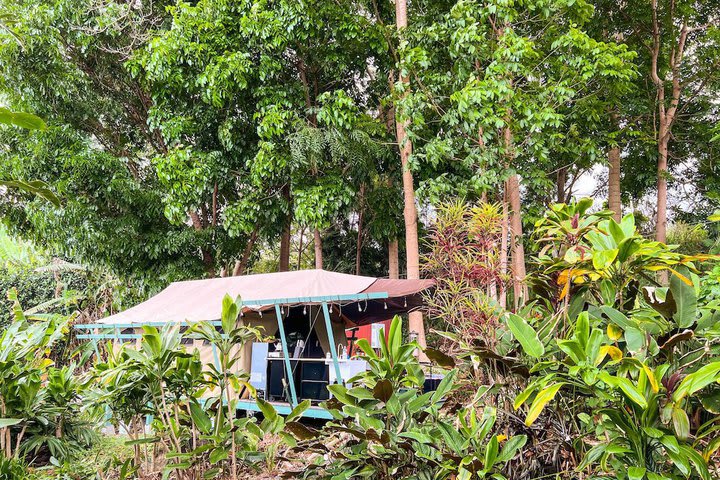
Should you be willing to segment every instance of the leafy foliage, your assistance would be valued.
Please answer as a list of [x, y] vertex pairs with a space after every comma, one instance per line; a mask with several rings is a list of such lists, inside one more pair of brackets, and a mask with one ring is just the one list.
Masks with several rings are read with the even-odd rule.
[[490, 478], [504, 478], [500, 473], [506, 463], [513, 458], [526, 441], [524, 435], [506, 439], [492, 433], [496, 415], [495, 409], [488, 407], [479, 416], [473, 407], [460, 409], [452, 413], [444, 411], [444, 403], [453, 390], [457, 370], [448, 371], [435, 391], [422, 392], [425, 377], [414, 355], [418, 345], [413, 343], [403, 344], [399, 318], [395, 317], [390, 328], [388, 339], [381, 338], [381, 354], [377, 355], [365, 340], [357, 342], [370, 366], [369, 370], [351, 380], [352, 386], [332, 385], [328, 388], [334, 396], [325, 406], [334, 418], [319, 432], [291, 423], [285, 428], [302, 440], [297, 450], [317, 452], [329, 457], [329, 461], [318, 461], [302, 472], [302, 478]]

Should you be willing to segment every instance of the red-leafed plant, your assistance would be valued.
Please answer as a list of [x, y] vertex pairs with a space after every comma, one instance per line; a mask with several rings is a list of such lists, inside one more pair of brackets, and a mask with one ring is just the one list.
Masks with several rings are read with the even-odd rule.
[[502, 211], [498, 205], [486, 203], [472, 205], [458, 201], [441, 205], [437, 209], [437, 215], [429, 236], [429, 251], [424, 258], [424, 272], [437, 280], [437, 287], [427, 299], [430, 316], [440, 323], [439, 328], [452, 331], [462, 343], [480, 339], [491, 345], [494, 340], [494, 332], [498, 322], [502, 303], [497, 300], [504, 297], [508, 280], [500, 255], [502, 234]]

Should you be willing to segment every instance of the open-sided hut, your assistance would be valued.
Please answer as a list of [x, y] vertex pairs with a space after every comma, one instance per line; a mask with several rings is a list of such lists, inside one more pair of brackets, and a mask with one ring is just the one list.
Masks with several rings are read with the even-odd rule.
[[[347, 332], [360, 326], [385, 321], [398, 314], [407, 313], [422, 306], [421, 292], [434, 286], [432, 280], [381, 279], [319, 270], [295, 271], [175, 282], [150, 299], [124, 311], [100, 320], [97, 324], [75, 326], [87, 332], [78, 336], [93, 341], [110, 338], [118, 342], [138, 342], [141, 337], [141, 327], [146, 325], [160, 327], [170, 324], [188, 325], [200, 321], [210, 321], [220, 328], [222, 298], [227, 294], [242, 299], [243, 313], [239, 320], [245, 324], [262, 328], [265, 335], [276, 338], [275, 342], [249, 344], [244, 347], [238, 367], [251, 373], [251, 382], [267, 399], [276, 401], [279, 411], [288, 410], [305, 398], [320, 400], [327, 398], [326, 384], [345, 381], [365, 365], [347, 355], [349, 345]], [[213, 346], [190, 340], [206, 363], [213, 362]], [[241, 402], [241, 407], [250, 410], [257, 408], [253, 401]], [[322, 409], [310, 409], [308, 415], [322, 416]]]

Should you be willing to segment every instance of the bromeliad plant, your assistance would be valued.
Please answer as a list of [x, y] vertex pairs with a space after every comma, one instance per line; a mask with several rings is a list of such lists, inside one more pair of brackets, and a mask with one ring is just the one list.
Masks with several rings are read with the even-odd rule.
[[366, 340], [360, 340], [358, 344], [371, 369], [351, 380], [352, 386], [334, 385], [329, 387], [334, 397], [325, 404], [333, 419], [320, 432], [290, 424], [288, 430], [303, 441], [296, 448], [321, 454], [317, 462], [302, 472], [290, 473], [305, 478], [331, 478], [335, 479], [368, 478], [390, 479], [505, 478], [500, 474], [505, 465], [525, 443], [526, 437], [519, 436], [508, 439], [492, 433], [497, 411], [492, 408], [485, 408], [479, 419], [474, 407], [460, 408], [456, 413], [444, 412], [445, 399], [453, 391], [457, 370], [448, 371], [435, 391], [423, 392], [424, 375], [414, 355], [418, 345], [402, 342], [400, 319], [396, 317], [392, 322], [387, 340], [381, 335], [381, 355], [376, 354]]

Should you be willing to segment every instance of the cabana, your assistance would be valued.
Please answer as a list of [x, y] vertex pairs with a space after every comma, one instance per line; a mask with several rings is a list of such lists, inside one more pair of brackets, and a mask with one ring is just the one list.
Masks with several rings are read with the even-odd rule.
[[[328, 398], [327, 384], [343, 383], [365, 367], [364, 362], [350, 358], [347, 352], [348, 339], [346, 332], [360, 326], [390, 320], [394, 315], [408, 313], [422, 306], [422, 292], [434, 286], [433, 280], [394, 280], [344, 274], [317, 269], [175, 282], [150, 299], [115, 315], [107, 317], [94, 324], [75, 325], [76, 329], [85, 330], [78, 337], [96, 342], [102, 339], [112, 339], [118, 342], [139, 342], [141, 335], [138, 329], [144, 326], [162, 327], [168, 324], [188, 325], [194, 322], [207, 321], [220, 328], [222, 298], [227, 294], [242, 299], [243, 309], [240, 320], [243, 324], [262, 328], [265, 335], [276, 338], [274, 342], [246, 344], [237, 367], [251, 373], [250, 383], [282, 413], [287, 413], [304, 398], [319, 401]], [[202, 344], [197, 339], [192, 346], [199, 350], [205, 364], [212, 361], [214, 346]], [[306, 411], [306, 417], [329, 418], [327, 412], [314, 406]], [[257, 403], [249, 399], [242, 399], [238, 408], [250, 411], [258, 411]]]

